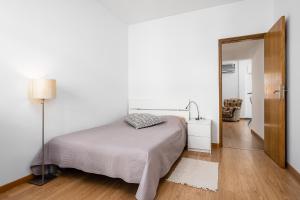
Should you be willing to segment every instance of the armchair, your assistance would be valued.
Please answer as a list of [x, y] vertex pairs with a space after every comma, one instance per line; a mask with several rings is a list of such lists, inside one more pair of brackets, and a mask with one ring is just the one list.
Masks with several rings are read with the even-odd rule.
[[240, 112], [242, 103], [242, 99], [232, 98], [230, 99], [225, 99], [224, 101], [224, 105], [222, 109], [222, 117], [223, 121], [225, 121], [236, 122], [240, 120]]

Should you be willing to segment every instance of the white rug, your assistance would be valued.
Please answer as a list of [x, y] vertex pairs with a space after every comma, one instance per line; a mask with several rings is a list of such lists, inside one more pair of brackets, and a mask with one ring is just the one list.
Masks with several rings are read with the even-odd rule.
[[189, 185], [190, 186], [198, 188], [206, 189], [210, 190], [215, 191], [218, 189], [218, 163], [187, 158], [182, 158], [171, 175], [167, 180], [172, 182]]

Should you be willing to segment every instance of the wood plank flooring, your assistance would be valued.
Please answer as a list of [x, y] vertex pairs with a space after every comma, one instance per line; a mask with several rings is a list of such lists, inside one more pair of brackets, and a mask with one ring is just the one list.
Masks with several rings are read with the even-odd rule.
[[[249, 150], [232, 148], [213, 149], [211, 156], [210, 154], [185, 151], [182, 156], [197, 159], [212, 161], [220, 163], [219, 174], [219, 188], [217, 192], [213, 192], [173, 183], [167, 181], [163, 178], [159, 186], [156, 199], [163, 200], [196, 200], [200, 199], [207, 200], [267, 200], [295, 200], [300, 199], [300, 183], [286, 170], [280, 168], [260, 150]], [[28, 184], [23, 184], [9, 191], [0, 195], [0, 200], [128, 200], [135, 199], [135, 193], [137, 189], [137, 184], [129, 184], [119, 179], [114, 179], [98, 175], [89, 174], [74, 170], [66, 170], [61, 176], [49, 183], [41, 187]], [[231, 127], [233, 131], [238, 131], [238, 128]]]
[[248, 126], [248, 121], [250, 120], [241, 120], [238, 122], [223, 122], [223, 146], [226, 147], [243, 149], [254, 150], [262, 150], [264, 149], [264, 145], [262, 141], [256, 136], [251, 133], [251, 129]]

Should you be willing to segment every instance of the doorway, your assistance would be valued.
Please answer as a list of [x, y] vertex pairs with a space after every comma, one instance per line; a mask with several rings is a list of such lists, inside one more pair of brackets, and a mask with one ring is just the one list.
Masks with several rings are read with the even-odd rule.
[[287, 94], [286, 79], [286, 22], [284, 15], [270, 28], [269, 32], [251, 35], [229, 38], [219, 40], [219, 144], [221, 148], [223, 145], [223, 118], [222, 113], [223, 109], [222, 88], [222, 60], [223, 62], [222, 53], [223, 45], [233, 43], [250, 40], [264, 40], [264, 152], [278, 165], [284, 169], [286, 166], [286, 99]]
[[257, 34], [249, 35], [236, 37], [221, 39], [219, 41], [219, 128], [220, 132], [219, 137], [219, 143], [220, 147], [223, 147], [223, 129], [224, 131], [223, 124], [223, 115], [222, 117], [223, 109], [223, 84], [222, 86], [223, 78], [222, 73], [223, 53], [223, 46], [227, 44], [233, 44], [245, 41], [249, 41], [264, 40], [265, 34], [266, 33], [261, 33]]
[[264, 126], [264, 39], [256, 40], [247, 40], [233, 43], [223, 44], [222, 49], [222, 109], [223, 131], [223, 147], [253, 150], [263, 150]]

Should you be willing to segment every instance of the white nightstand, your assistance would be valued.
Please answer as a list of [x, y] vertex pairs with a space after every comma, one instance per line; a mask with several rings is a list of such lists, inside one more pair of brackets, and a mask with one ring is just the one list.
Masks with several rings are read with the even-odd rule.
[[211, 120], [204, 119], [202, 120], [190, 120], [187, 122], [188, 126], [188, 150], [192, 151], [196, 151], [203, 152], [211, 153]]

